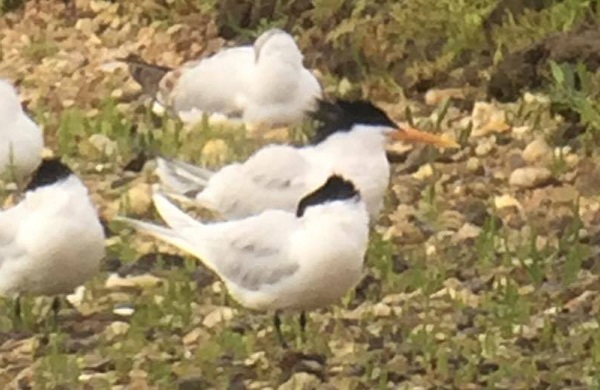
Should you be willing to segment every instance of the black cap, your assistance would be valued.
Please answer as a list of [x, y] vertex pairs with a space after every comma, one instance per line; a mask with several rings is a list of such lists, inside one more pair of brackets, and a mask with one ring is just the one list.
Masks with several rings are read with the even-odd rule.
[[316, 190], [302, 198], [298, 205], [296, 213], [296, 217], [302, 217], [307, 208], [313, 206], [327, 203], [332, 201], [350, 199], [356, 197], [356, 199], [360, 199], [360, 195], [359, 193], [351, 181], [346, 180], [342, 177], [338, 175], [331, 175], [323, 185]]
[[29, 183], [26, 189], [28, 191], [47, 185], [51, 185], [67, 178], [73, 173], [70, 168], [61, 162], [59, 158], [52, 158], [50, 159], [44, 159], [33, 174]]
[[312, 140], [313, 144], [319, 143], [325, 140], [329, 136], [338, 132], [347, 132], [351, 130], [353, 126], [359, 125], [383, 126], [396, 128], [397, 126], [384, 111], [374, 105], [370, 102], [362, 100], [352, 101], [347, 101], [339, 99], [334, 102], [329, 102], [322, 100], [318, 101], [316, 110], [310, 113], [310, 117], [322, 123], [315, 129], [315, 134]]

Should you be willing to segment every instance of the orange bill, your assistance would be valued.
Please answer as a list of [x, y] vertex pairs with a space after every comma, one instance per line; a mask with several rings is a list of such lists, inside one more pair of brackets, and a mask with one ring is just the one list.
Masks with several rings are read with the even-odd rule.
[[414, 144], [430, 144], [440, 148], [458, 148], [459, 145], [456, 141], [445, 135], [438, 135], [429, 133], [407, 126], [398, 127], [398, 130], [390, 134], [390, 137], [394, 140]]

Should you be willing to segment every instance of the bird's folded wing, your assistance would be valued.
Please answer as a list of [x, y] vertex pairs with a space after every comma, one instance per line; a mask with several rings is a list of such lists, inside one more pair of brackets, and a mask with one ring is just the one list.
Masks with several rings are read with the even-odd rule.
[[305, 179], [310, 172], [312, 167], [311, 163], [296, 149], [291, 147], [276, 145], [270, 147], [266, 147], [252, 157], [243, 165], [243, 169], [247, 176], [258, 189], [270, 192], [290, 192], [305, 191], [306, 184]]
[[17, 205], [15, 208], [9, 209], [4, 211], [0, 211], [0, 268], [3, 262], [9, 259], [14, 259], [22, 256], [24, 252], [24, 248], [19, 247], [16, 239], [19, 232], [20, 210]]
[[[214, 270], [224, 278], [244, 289], [252, 291], [256, 291], [268, 285], [274, 285], [297, 272], [300, 265], [289, 257], [291, 235], [298, 227], [300, 222], [292, 213], [276, 210], [271, 210], [260, 215], [242, 220], [221, 223], [205, 227], [202, 242], [196, 241], [198, 245], [204, 247], [199, 251], [205, 253], [209, 257]], [[190, 240], [194, 235], [193, 231], [182, 232]]]
[[253, 66], [253, 52], [251, 48], [242, 47], [225, 50], [212, 57], [181, 67], [165, 77], [160, 86], [162, 96], [169, 96], [168, 101], [173, 103], [176, 112], [184, 112], [195, 110], [207, 113], [220, 113], [226, 115], [239, 116], [244, 108], [239, 106], [239, 97], [244, 91], [251, 66]]

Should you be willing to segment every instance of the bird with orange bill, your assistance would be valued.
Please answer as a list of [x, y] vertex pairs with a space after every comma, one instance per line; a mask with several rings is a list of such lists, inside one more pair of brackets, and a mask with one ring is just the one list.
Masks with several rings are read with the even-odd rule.
[[244, 162], [230, 164], [216, 171], [182, 162], [158, 158], [157, 174], [166, 188], [176, 194], [194, 198], [199, 205], [217, 212], [226, 219], [237, 219], [257, 214], [269, 209], [294, 210], [303, 195], [316, 188], [332, 174], [342, 175], [354, 183], [366, 205], [371, 221], [377, 217], [383, 205], [383, 200], [390, 178], [389, 163], [386, 156], [386, 143], [391, 140], [413, 143], [428, 144], [442, 148], [457, 147], [456, 143], [449, 139], [395, 123], [384, 111], [367, 101], [348, 101], [338, 100], [330, 103], [321, 99], [311, 116], [320, 123], [309, 146], [297, 147], [286, 145], [268, 145], [259, 150]]

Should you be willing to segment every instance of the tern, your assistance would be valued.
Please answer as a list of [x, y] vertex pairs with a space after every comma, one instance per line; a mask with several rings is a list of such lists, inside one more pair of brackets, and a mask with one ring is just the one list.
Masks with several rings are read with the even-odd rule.
[[[100, 262], [105, 253], [104, 231], [98, 217], [97, 211], [90, 199], [87, 189], [80, 179], [64, 164], [57, 158], [43, 160], [32, 176], [22, 201], [11, 208], [0, 211], [0, 295], [18, 295], [25, 294], [53, 296], [69, 293], [92, 277], [98, 271]], [[53, 306], [56, 315], [59, 300], [55, 299]], [[20, 306], [17, 298], [16, 313], [20, 318]]]
[[[322, 93], [320, 84], [313, 74], [304, 67], [302, 54], [293, 37], [282, 29], [270, 29], [261, 34], [251, 46], [242, 46], [225, 49], [210, 57], [187, 63], [174, 70], [164, 67], [151, 65], [139, 60], [135, 55], [121, 60], [127, 62], [134, 78], [150, 92], [156, 92], [157, 103], [164, 108], [168, 108], [173, 111], [185, 122], [195, 123], [202, 119], [204, 114], [216, 114], [216, 116], [240, 120], [244, 123], [257, 128], [286, 126], [303, 120], [307, 111], [313, 106]], [[158, 87], [154, 86], [158, 79]]]
[[228, 165], [215, 172], [208, 169], [181, 162], [158, 158], [156, 172], [164, 186], [172, 192], [194, 198], [200, 206], [216, 211], [225, 219], [234, 219], [257, 214], [268, 209], [294, 210], [300, 199], [308, 192], [322, 183], [333, 173], [339, 173], [354, 183], [360, 191], [372, 220], [378, 216], [389, 181], [390, 171], [385, 148], [388, 138], [408, 142], [428, 143], [443, 147], [455, 147], [453, 141], [407, 127], [400, 127], [383, 111], [369, 102], [363, 101], [350, 102], [340, 100], [334, 103], [319, 100], [317, 111], [313, 111], [312, 116], [323, 123], [316, 130], [312, 144], [299, 148], [288, 145], [269, 145], [259, 150], [244, 162]]
[[18, 95], [13, 85], [5, 80], [0, 80], [0, 177], [13, 179], [18, 182], [22, 181], [35, 170], [40, 163], [43, 146], [43, 136], [41, 128], [29, 118], [23, 109]]
[[257, 215], [237, 220], [206, 224], [197, 221], [183, 212], [158, 192], [154, 196], [154, 203], [158, 212], [169, 227], [162, 227], [150, 223], [124, 218], [120, 218], [138, 230], [175, 246], [195, 256], [220, 277], [235, 300], [245, 307], [254, 310], [275, 312], [274, 323], [280, 341], [285, 345], [280, 327], [279, 311], [301, 311], [301, 323], [303, 330], [305, 325], [304, 311], [329, 305], [337, 301], [350, 289], [356, 285], [361, 278], [369, 231], [369, 217], [359, 192], [351, 182], [338, 175], [332, 175], [317, 189], [301, 198], [294, 211], [267, 210]]

